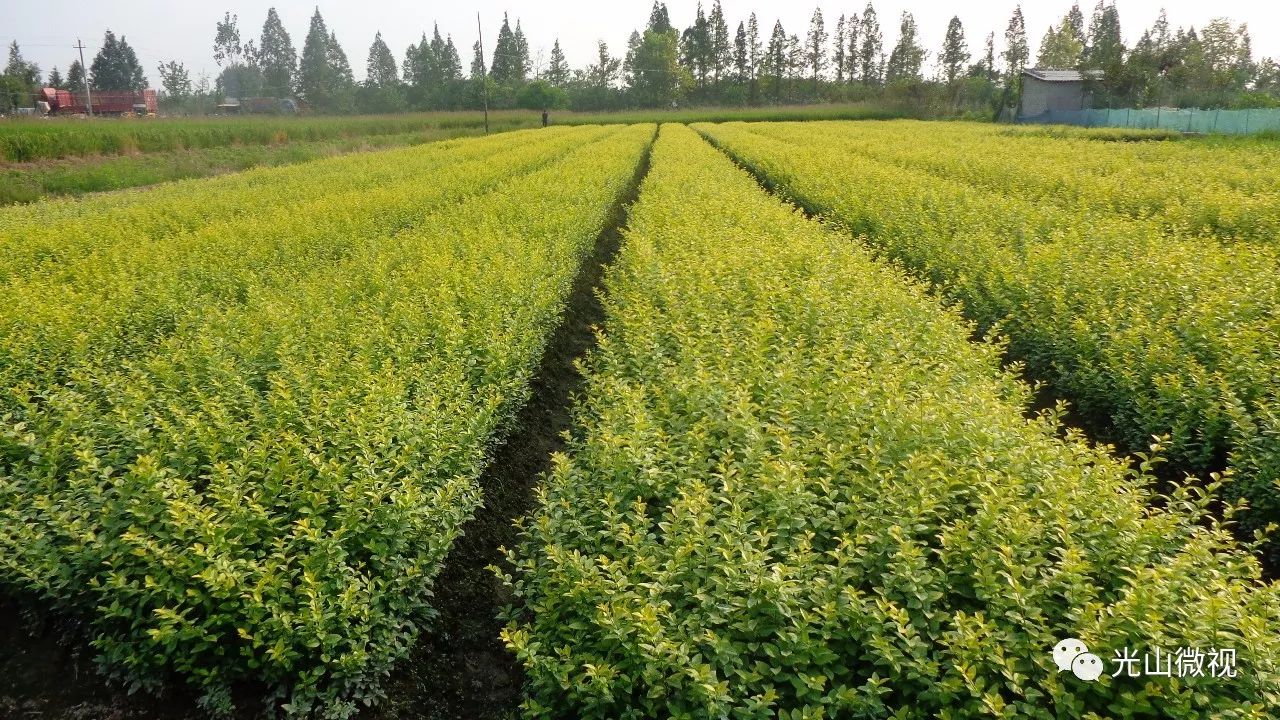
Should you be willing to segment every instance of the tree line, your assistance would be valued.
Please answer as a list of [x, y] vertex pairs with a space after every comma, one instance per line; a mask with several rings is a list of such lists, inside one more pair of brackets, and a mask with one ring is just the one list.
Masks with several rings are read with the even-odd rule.
[[[923, 104], [948, 113], [997, 111], [1016, 105], [1023, 70], [1032, 60], [1022, 8], [1015, 7], [1003, 33], [1004, 50], [996, 54], [994, 31], [972, 50], [960, 16], [952, 16], [935, 53], [927, 50], [912, 12], [903, 12], [897, 21], [896, 43], [886, 48], [881, 22], [872, 2], [829, 23], [819, 7], [802, 33], [788, 32], [778, 19], [767, 29], [753, 12], [732, 29], [719, 0], [712, 0], [708, 11], [699, 1], [692, 24], [677, 30], [664, 3], [655, 1], [643, 29], [634, 30], [620, 56], [600, 41], [593, 63], [571, 69], [556, 38], [547, 59], [533, 58], [521, 22], [504, 15], [487, 62], [476, 42], [466, 72], [455, 40], [436, 27], [406, 48], [399, 61], [378, 32], [368, 50], [364, 81], [356, 82], [345, 51], [317, 8], [299, 54], [274, 7], [268, 11], [259, 37], [242, 40], [238, 16], [228, 13], [216, 23], [212, 55], [220, 70], [211, 85], [206, 76], [193, 82], [184, 65], [173, 60], [157, 66], [166, 105], [172, 109], [208, 105], [210, 98], [298, 97], [318, 112], [377, 112], [478, 108], [487, 99], [491, 107], [568, 108], [590, 111], [684, 105], [749, 105], [870, 100]], [[1042, 35], [1035, 63], [1037, 67], [1082, 70], [1097, 106], [1255, 107], [1280, 105], [1280, 65], [1270, 58], [1253, 61], [1248, 27], [1217, 18], [1201, 28], [1171, 28], [1164, 11], [1131, 48], [1123, 43], [1117, 6], [1099, 0], [1088, 22], [1077, 3]], [[108, 31], [86, 78], [94, 89], [141, 89], [148, 81], [126, 40]], [[3, 77], [7, 89], [39, 86], [39, 68], [22, 60], [16, 41]], [[64, 77], [55, 67], [45, 84], [79, 90], [86, 81], [85, 70], [76, 61]]]

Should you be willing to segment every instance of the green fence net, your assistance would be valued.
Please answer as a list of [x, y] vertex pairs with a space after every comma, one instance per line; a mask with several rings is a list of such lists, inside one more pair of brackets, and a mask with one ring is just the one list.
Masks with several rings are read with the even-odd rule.
[[1280, 131], [1280, 108], [1269, 108], [1234, 110], [1217, 109], [1103, 109], [1047, 111], [1039, 115], [1017, 118], [1019, 123], [1062, 124], [1092, 127], [1155, 128], [1197, 133], [1247, 134], [1268, 130]]

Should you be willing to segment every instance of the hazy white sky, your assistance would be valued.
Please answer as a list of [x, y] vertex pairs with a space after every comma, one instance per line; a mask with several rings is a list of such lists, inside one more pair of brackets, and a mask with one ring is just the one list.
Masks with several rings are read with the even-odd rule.
[[[534, 2], [523, 0], [475, 0], [448, 2], [388, 0], [225, 0], [218, 2], [171, 0], [0, 0], [0, 42], [18, 41], [26, 59], [37, 62], [46, 74], [56, 64], [64, 73], [77, 53], [72, 47], [78, 35], [84, 41], [87, 64], [97, 52], [106, 29], [125, 35], [136, 51], [152, 85], [158, 85], [157, 64], [174, 58], [186, 64], [194, 81], [202, 71], [217, 75], [211, 51], [215, 24], [227, 10], [239, 16], [242, 39], [257, 38], [269, 7], [276, 7], [299, 53], [316, 4], [346, 51], [358, 79], [363, 77], [366, 57], [375, 32], [380, 31], [399, 61], [406, 47], [437, 21], [443, 34], [452, 34], [466, 68], [470, 66], [478, 10], [485, 30], [487, 50], [491, 48], [504, 11], [521, 20], [535, 61], [545, 61], [557, 36], [572, 67], [581, 67], [594, 60], [597, 40], [606, 41], [614, 55], [622, 55], [629, 32], [645, 24], [653, 0]], [[1280, 3], [1242, 0], [1117, 0], [1124, 38], [1130, 45], [1165, 7], [1172, 26], [1201, 26], [1211, 19], [1224, 16], [1250, 25], [1255, 57], [1280, 55]], [[929, 56], [929, 73], [950, 16], [959, 13], [972, 53], [979, 54], [987, 32], [996, 31], [997, 53], [1015, 0], [963, 4], [936, 0], [876, 0], [874, 5], [879, 16], [887, 53], [895, 40], [901, 11], [913, 11]], [[766, 35], [778, 18], [788, 32], [803, 36], [816, 3], [772, 0], [721, 0], [732, 32], [754, 10]], [[1045, 29], [1069, 10], [1071, 0], [1031, 1], [1022, 2], [1033, 56]], [[819, 1], [830, 34], [840, 13], [861, 13], [865, 0]], [[667, 3], [673, 24], [682, 29], [692, 22], [697, 0], [676, 0]], [[1088, 20], [1094, 3], [1087, 0], [1080, 4]]]

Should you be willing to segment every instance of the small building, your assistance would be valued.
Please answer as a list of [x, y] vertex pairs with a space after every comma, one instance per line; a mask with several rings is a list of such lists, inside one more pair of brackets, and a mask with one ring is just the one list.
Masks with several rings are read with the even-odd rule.
[[[1018, 117], [1035, 117], [1051, 111], [1077, 110], [1090, 109], [1092, 98], [1085, 85], [1086, 76], [1076, 70], [1068, 70], [1033, 68], [1027, 68], [1022, 71], [1022, 88]], [[1098, 77], [1092, 71], [1089, 77]]]

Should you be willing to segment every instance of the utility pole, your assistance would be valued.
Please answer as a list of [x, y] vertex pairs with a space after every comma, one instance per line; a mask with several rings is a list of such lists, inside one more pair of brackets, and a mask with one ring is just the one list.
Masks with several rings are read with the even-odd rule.
[[480, 13], [477, 11], [477, 25], [479, 40], [480, 62], [482, 78], [484, 105], [484, 119], [485, 135], [489, 134], [488, 102], [487, 79], [487, 72], [485, 68], [485, 64], [483, 48], [483, 41], [480, 17]]
[[80, 39], [81, 38], [77, 38], [77, 46], [72, 46], [79, 51], [79, 55], [82, 71], [82, 75], [87, 102], [87, 110], [89, 118], [93, 118], [92, 101], [92, 97], [89, 84], [88, 69], [84, 61], [83, 51], [84, 47]]

